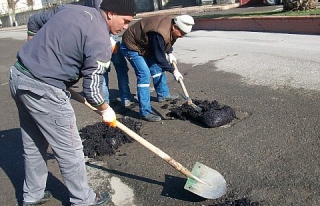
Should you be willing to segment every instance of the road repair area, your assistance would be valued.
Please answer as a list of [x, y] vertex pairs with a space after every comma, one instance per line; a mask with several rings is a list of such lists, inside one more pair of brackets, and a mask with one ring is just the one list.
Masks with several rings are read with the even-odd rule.
[[[196, 206], [251, 205], [302, 205], [315, 206], [320, 205], [320, 156], [319, 152], [320, 142], [320, 37], [315, 35], [302, 35], [228, 31], [213, 31], [197, 30], [175, 43], [174, 52], [178, 60], [178, 68], [184, 75], [184, 83], [190, 96], [195, 99], [213, 101], [228, 105], [234, 109], [238, 118], [223, 127], [207, 128], [193, 121], [167, 118], [168, 108], [163, 107], [165, 103], [155, 102], [155, 92], [151, 93], [152, 106], [164, 119], [159, 122], [149, 122], [140, 120], [137, 106], [125, 111], [117, 104], [118, 92], [115, 70], [111, 68], [110, 77], [110, 94], [113, 106], [119, 118], [127, 117], [141, 124], [140, 136], [169, 155], [190, 171], [197, 162], [218, 172], [225, 181], [226, 187], [225, 194], [218, 198], [204, 198], [183, 188], [187, 181], [187, 177], [164, 161], [137, 141], [121, 145], [113, 155], [106, 155], [95, 159], [87, 158], [88, 183], [95, 189], [107, 189], [112, 195], [112, 206], [149, 206], [153, 205], [170, 206]], [[0, 150], [0, 205], [22, 205], [22, 187], [24, 174], [22, 148], [17, 111], [9, 92], [8, 77], [9, 68], [16, 61], [15, 54], [26, 41], [26, 27], [21, 27], [8, 31], [0, 31]], [[49, 175], [47, 185], [54, 198], [43, 206], [68, 205], [68, 195], [52, 152], [48, 152]], [[71, 99], [75, 111], [79, 129], [100, 122], [100, 116], [83, 104]], [[173, 94], [185, 96], [180, 86], [169, 73], [168, 83]], [[130, 88], [136, 99], [136, 79], [133, 70], [129, 70]], [[74, 90], [81, 92], [80, 83]]]

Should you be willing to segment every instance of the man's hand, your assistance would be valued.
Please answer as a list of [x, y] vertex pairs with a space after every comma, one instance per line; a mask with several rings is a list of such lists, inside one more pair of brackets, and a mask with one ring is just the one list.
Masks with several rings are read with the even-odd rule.
[[102, 117], [102, 122], [106, 123], [109, 126], [115, 128], [116, 126], [116, 115], [113, 109], [109, 106], [108, 107], [108, 108], [102, 111], [100, 111], [100, 113]]
[[111, 61], [109, 61], [106, 63], [106, 67], [105, 67], [108, 72], [108, 70], [111, 64]]
[[174, 61], [176, 65], [177, 64], [177, 60], [175, 56], [171, 53], [167, 54], [167, 61], [171, 64], [173, 64]]
[[181, 73], [176, 69], [175, 69], [173, 73], [175, 80], [179, 82], [180, 77], [182, 80], [183, 78], [183, 77]]
[[30, 41], [33, 37], [34, 36], [28, 35], [27, 37], [27, 41]]

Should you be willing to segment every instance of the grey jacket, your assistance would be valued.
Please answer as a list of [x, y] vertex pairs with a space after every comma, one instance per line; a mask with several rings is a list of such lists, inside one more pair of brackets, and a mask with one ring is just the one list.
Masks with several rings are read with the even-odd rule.
[[105, 20], [100, 11], [94, 8], [77, 5], [65, 5], [54, 8], [54, 10], [33, 15], [29, 20], [28, 27], [28, 34], [31, 35], [37, 34], [33, 38], [24, 45], [17, 55], [18, 61], [26, 67], [33, 76], [42, 81], [59, 88], [65, 89], [76, 83], [83, 76], [83, 90], [88, 102], [94, 106], [100, 105], [104, 103], [103, 91], [102, 90], [103, 78], [102, 74], [105, 72], [107, 64], [110, 60], [111, 56], [111, 47], [109, 35], [109, 29]]

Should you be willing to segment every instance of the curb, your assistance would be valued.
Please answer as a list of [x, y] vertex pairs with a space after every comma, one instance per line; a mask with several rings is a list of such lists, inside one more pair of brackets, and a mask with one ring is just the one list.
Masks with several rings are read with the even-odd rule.
[[[195, 18], [195, 25], [193, 26], [193, 30], [206, 30], [235, 31], [267, 32], [274, 33], [306, 34], [311, 35], [320, 35], [320, 17], [314, 16], [301, 16], [297, 17], [289, 16], [262, 16], [260, 17], [244, 17], [210, 18], [205, 18], [199, 17]], [[150, 12], [138, 13], [135, 18], [141, 18], [154, 15], [166, 14], [171, 15], [187, 14], [194, 15], [205, 12], [217, 11], [226, 10], [234, 8], [240, 7], [239, 3], [234, 4], [214, 5], [210, 5], [190, 7], [178, 8], [162, 10]]]
[[149, 12], [138, 13], [136, 16], [137, 18], [141, 18], [149, 16], [165, 14], [195, 14], [199, 13], [215, 11], [226, 10], [239, 7], [241, 5], [238, 3], [233, 3], [235, 4], [231, 4], [211, 5], [199, 6], [189, 7], [177, 8], [161, 10]]
[[241, 17], [219, 18], [196, 18], [194, 27], [193, 25], [193, 30], [204, 30], [241, 31], [259, 32], [280, 33], [299, 34], [316, 35], [320, 35], [320, 17], [314, 16], [289, 16], [291, 17], [281, 16], [278, 17], [271, 16], [260, 17]]
[[17, 31], [25, 29], [27, 29], [27, 25], [22, 25], [20, 26], [16, 26], [8, 27], [4, 27], [0, 28], [0, 32], [3, 31], [15, 31], [16, 30]]

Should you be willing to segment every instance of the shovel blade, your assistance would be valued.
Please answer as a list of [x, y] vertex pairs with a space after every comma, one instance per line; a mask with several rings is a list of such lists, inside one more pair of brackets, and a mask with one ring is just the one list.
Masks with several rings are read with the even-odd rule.
[[192, 99], [189, 97], [185, 97], [186, 101], [187, 99], [187, 104], [197, 111], [197, 112], [201, 113], [202, 112], [202, 108], [201, 108], [192, 102]]
[[226, 193], [227, 186], [226, 185], [226, 181], [221, 174], [217, 171], [202, 164], [198, 162], [196, 162], [196, 163], [192, 170], [192, 173], [202, 181], [202, 182], [196, 180], [192, 178], [188, 178], [188, 179], [184, 187], [187, 190], [202, 197], [209, 199], [214, 199], [218, 198], [222, 196]]
[[198, 106], [193, 103], [192, 104], [191, 106], [198, 112], [201, 113], [202, 111], [202, 109]]

